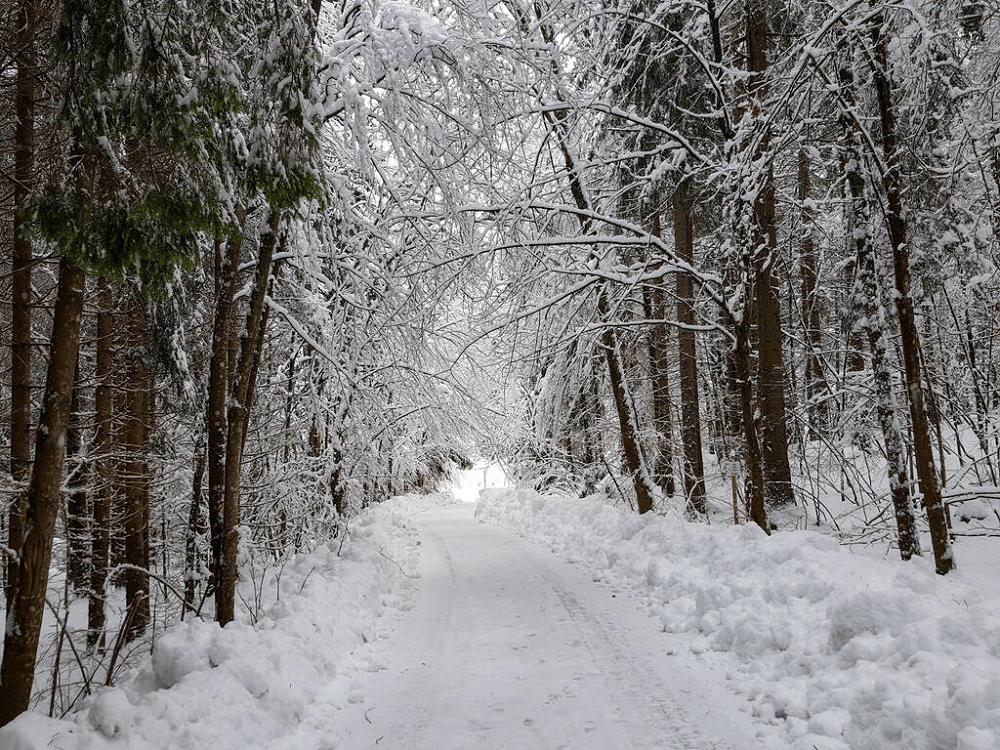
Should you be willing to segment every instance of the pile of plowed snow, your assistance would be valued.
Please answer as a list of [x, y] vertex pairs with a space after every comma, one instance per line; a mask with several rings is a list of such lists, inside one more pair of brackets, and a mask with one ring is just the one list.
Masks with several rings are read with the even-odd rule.
[[[267, 605], [259, 617], [234, 621], [222, 629], [214, 622], [193, 620], [176, 625], [157, 637], [150, 659], [112, 688], [103, 688], [76, 714], [61, 721], [28, 711], [0, 730], [0, 747], [4, 750], [89, 750], [182, 748], [224, 750], [273, 747], [287, 732], [296, 727], [319, 691], [328, 686], [351, 652], [375, 637], [376, 620], [387, 608], [406, 607], [411, 579], [416, 576], [418, 542], [409, 520], [413, 511], [442, 498], [402, 497], [380, 504], [350, 523], [347, 538], [298, 557], [281, 568], [269, 570], [258, 588]], [[252, 582], [246, 582], [246, 594], [252, 598]]]

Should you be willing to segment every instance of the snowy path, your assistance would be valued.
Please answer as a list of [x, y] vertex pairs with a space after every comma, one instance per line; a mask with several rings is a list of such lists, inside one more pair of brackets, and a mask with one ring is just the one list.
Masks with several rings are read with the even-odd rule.
[[421, 538], [421, 578], [417, 583], [413, 609], [398, 616], [395, 632], [373, 649], [385, 648], [377, 659], [386, 669], [353, 675], [350, 701], [340, 710], [316, 712], [305, 721], [316, 747], [344, 750], [466, 750], [472, 748], [522, 750], [612, 750], [634, 748], [673, 750], [749, 750], [759, 746], [753, 721], [734, 707], [738, 701], [719, 679], [688, 655], [668, 654], [669, 638], [637, 603], [591, 581], [586, 574], [513, 534], [475, 523], [470, 506], [457, 506], [418, 515], [415, 519]]

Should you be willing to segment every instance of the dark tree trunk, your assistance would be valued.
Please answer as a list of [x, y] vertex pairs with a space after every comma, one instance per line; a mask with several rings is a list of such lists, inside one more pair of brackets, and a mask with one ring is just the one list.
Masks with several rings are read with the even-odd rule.
[[809, 156], [803, 147], [798, 154], [798, 197], [801, 206], [802, 232], [799, 249], [800, 289], [805, 348], [805, 394], [808, 401], [808, 434], [821, 434], [825, 431], [828, 418], [828, 406], [822, 397], [826, 392], [824, 375], [821, 363], [822, 336], [820, 308], [817, 289], [818, 277], [818, 264], [813, 231], [813, 210], [811, 202], [811, 174]]
[[25, 531], [20, 559], [12, 583], [2, 663], [0, 667], [0, 727], [28, 708], [40, 634], [54, 531], [60, 504], [60, 495], [75, 368], [78, 352], [85, 277], [84, 272], [69, 260], [61, 259], [47, 378], [36, 438], [35, 455], [28, 491]]
[[[598, 311], [604, 327], [601, 338], [621, 432], [622, 448], [627, 469], [632, 478], [639, 514], [648, 512], [653, 509], [654, 489], [642, 452], [636, 412], [628, 388], [617, 332], [610, 318], [610, 308], [607, 285], [601, 283], [598, 294]], [[581, 211], [577, 218], [584, 234], [589, 233], [591, 221], [585, 216], [590, 210], [590, 205], [579, 170], [569, 146], [565, 120], [566, 111], [546, 112], [545, 118], [555, 133], [568, 177], [570, 192], [576, 205]]]
[[216, 591], [216, 620], [223, 626], [234, 619], [239, 536], [241, 472], [247, 425], [263, 339], [266, 332], [267, 317], [264, 312], [280, 215], [274, 214], [269, 229], [261, 238], [257, 269], [243, 333], [240, 340], [238, 360], [235, 369], [234, 385], [228, 408], [228, 426], [224, 470], [225, 482], [223, 504], [223, 542], [221, 566]]
[[[787, 429], [785, 419], [785, 375], [780, 303], [773, 273], [777, 255], [777, 241], [773, 168], [769, 159], [770, 137], [767, 131], [761, 136], [754, 160], [767, 159], [753, 205], [753, 225], [751, 234], [758, 344], [757, 393], [760, 422], [760, 446], [763, 465], [765, 499], [771, 506], [780, 507], [794, 503], [788, 452]], [[767, 87], [763, 78], [768, 66], [766, 54], [767, 34], [766, 16], [763, 4], [752, 2], [747, 4], [747, 43], [749, 70], [752, 75], [749, 93], [758, 100], [752, 105], [759, 108], [759, 99], [766, 95]]]
[[149, 485], [148, 442], [151, 411], [150, 407], [151, 387], [146, 348], [147, 338], [145, 301], [140, 298], [131, 299], [128, 314], [129, 344], [128, 361], [127, 411], [125, 430], [126, 465], [125, 486], [126, 511], [123, 524], [125, 536], [125, 562], [127, 566], [124, 575], [126, 602], [130, 617], [126, 636], [130, 639], [140, 637], [145, 631], [150, 617], [148, 568], [149, 564]]
[[[115, 299], [113, 312], [114, 348], [116, 355], [116, 368], [112, 377], [114, 385], [112, 393], [112, 432], [113, 448], [109, 465], [111, 469], [111, 521], [109, 527], [109, 562], [112, 570], [127, 563], [124, 527], [127, 510], [127, 502], [124, 489], [128, 468], [127, 461], [128, 424], [126, 416], [129, 410], [128, 399], [127, 364], [126, 357], [130, 344], [127, 318], [121, 306], [122, 284], [117, 284], [115, 288]], [[122, 584], [121, 574], [116, 574], [110, 581], [115, 587]]]
[[[657, 486], [661, 487], [667, 496], [673, 496], [675, 489], [673, 462], [674, 449], [669, 369], [671, 362], [668, 336], [671, 327], [667, 324], [667, 305], [663, 279], [659, 278], [648, 287], [644, 288], [644, 299], [647, 318], [652, 321], [649, 326], [648, 347], [652, 397], [652, 420], [655, 431], [657, 452], [652, 472], [652, 479]], [[660, 212], [656, 211], [653, 216], [652, 234], [657, 237], [661, 236]], [[587, 404], [586, 389], [581, 395], [581, 404]]]
[[[847, 173], [852, 221], [848, 228], [854, 238], [856, 255], [855, 266], [855, 281], [852, 293], [852, 302], [861, 320], [870, 344], [876, 408], [885, 443], [889, 484], [897, 526], [899, 551], [903, 561], [921, 553], [913, 502], [910, 492], [903, 437], [899, 423], [895, 397], [892, 388], [893, 375], [888, 356], [891, 345], [886, 334], [887, 313], [883, 305], [884, 296], [880, 287], [875, 262], [875, 252], [870, 235], [870, 206], [861, 169], [861, 152], [860, 136], [851, 117], [846, 115], [842, 119], [848, 141], [847, 162], [850, 166]], [[848, 104], [853, 104], [853, 79], [848, 70], [843, 70], [840, 77]]]
[[[984, 379], [977, 362], [977, 341], [968, 307], [964, 315], [964, 343], [973, 390], [975, 407], [972, 426], [992, 479], [994, 485], [997, 481], [994, 465], [990, 457], [991, 452], [988, 438], [989, 416], [989, 407], [983, 385]], [[949, 298], [945, 296], [957, 327], [962, 328]]]
[[[17, 39], [14, 145], [12, 290], [11, 349], [11, 401], [10, 462], [11, 478], [16, 483], [26, 482], [31, 468], [30, 442], [31, 436], [31, 282], [32, 248], [30, 239], [25, 235], [23, 210], [33, 184], [34, 160], [34, 111], [36, 67], [35, 46], [36, 9], [34, 0], [21, 0], [16, 17]], [[16, 552], [20, 549], [24, 532], [24, 516], [27, 499], [26, 490], [16, 494], [10, 510], [8, 525], [8, 547]], [[8, 607], [12, 600], [13, 572], [17, 563], [3, 555]]]
[[602, 333], [602, 342], [609, 373], [609, 379], [620, 425], [622, 446], [626, 468], [632, 480], [637, 502], [638, 513], [643, 514], [652, 510], [654, 497], [653, 486], [642, 453], [637, 418], [625, 374], [616, 330], [610, 320], [610, 307], [608, 302], [606, 289], [603, 285], [599, 291], [598, 308], [604, 327]]
[[896, 305], [900, 328], [905, 381], [912, 426], [916, 471], [929, 523], [937, 573], [944, 575], [955, 567], [946, 506], [943, 501], [930, 435], [930, 428], [923, 397], [923, 379], [921, 373], [920, 341], [912, 301], [906, 219], [902, 208], [902, 181], [891, 85], [889, 80], [887, 45], [884, 19], [880, 13], [873, 20], [873, 38], [874, 46], [873, 79], [882, 128], [882, 148], [885, 161], [883, 184], [886, 195], [886, 218], [890, 243], [892, 247]]
[[66, 482], [68, 491], [66, 521], [67, 551], [67, 573], [69, 586], [74, 593], [79, 594], [86, 592], [90, 583], [90, 516], [86, 485], [88, 470], [88, 461], [83, 452], [81, 389], [79, 358], [75, 370], [70, 423], [67, 432], [67, 454], [69, 475]]
[[111, 516], [113, 499], [112, 480], [114, 473], [112, 465], [113, 437], [113, 331], [111, 290], [106, 280], [102, 278], [98, 280], [97, 353], [95, 398], [96, 428], [91, 458], [96, 469], [96, 484], [94, 489], [91, 546], [91, 578], [88, 611], [88, 647], [92, 648], [102, 643], [105, 625], [105, 591], [108, 572]]
[[[677, 332], [681, 401], [681, 432], [683, 455], [683, 480], [688, 512], [703, 517], [707, 515], [702, 444], [700, 402], [696, 345], [694, 299], [694, 282], [690, 275], [679, 272], [676, 277], [677, 318], [680, 325]], [[694, 235], [689, 181], [685, 179], [680, 182], [673, 193], [674, 239], [675, 250], [682, 261], [694, 265]]]
[[223, 521], [226, 480], [227, 397], [229, 393], [230, 369], [230, 340], [233, 328], [232, 320], [235, 316], [235, 288], [241, 244], [233, 239], [225, 244], [226, 253], [222, 255], [222, 241], [216, 240], [215, 247], [216, 306], [213, 330], [212, 351], [209, 368], [209, 385], [206, 421], [208, 475], [208, 503], [212, 553], [212, 581], [217, 587], [221, 571], [224, 531]]
[[197, 542], [198, 536], [204, 533], [201, 507], [202, 503], [202, 486], [207, 461], [205, 443], [200, 437], [196, 449], [195, 466], [192, 485], [192, 493], [186, 541], [184, 605], [185, 609], [193, 609], [197, 584], [200, 577], [200, 561]]
[[287, 386], [285, 404], [285, 414], [283, 436], [284, 445], [283, 448], [283, 461], [287, 464], [290, 460], [290, 454], [292, 441], [291, 437], [292, 433], [291, 428], [292, 416], [294, 404], [295, 380], [296, 366], [299, 350], [295, 349], [293, 352], [288, 364]]
[[745, 319], [736, 322], [734, 329], [735, 339], [732, 359], [736, 386], [738, 390], [744, 448], [744, 458], [747, 473], [745, 483], [745, 501], [749, 518], [770, 535], [770, 527], [766, 512], [763, 468], [754, 410], [751, 374], [748, 327], [748, 323]]

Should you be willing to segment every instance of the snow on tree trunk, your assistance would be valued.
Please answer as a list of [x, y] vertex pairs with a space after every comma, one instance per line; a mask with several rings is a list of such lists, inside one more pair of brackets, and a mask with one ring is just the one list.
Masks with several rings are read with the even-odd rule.
[[911, 282], [906, 220], [902, 204], [902, 184], [891, 83], [889, 75], [885, 18], [880, 13], [872, 19], [873, 62], [872, 66], [873, 80], [881, 124], [881, 142], [885, 163], [882, 179], [886, 197], [886, 221], [893, 257], [896, 308], [900, 327], [905, 382], [912, 426], [916, 471], [929, 522], [936, 569], [939, 574], [947, 574], [955, 565], [946, 508], [944, 504], [929, 432], [930, 428], [923, 397], [919, 335], [916, 323], [910, 286]]
[[[887, 470], [897, 528], [899, 553], [904, 561], [921, 553], [919, 537], [916, 528], [914, 507], [910, 491], [903, 437], [892, 387], [892, 369], [889, 362], [888, 316], [876, 269], [875, 252], [870, 234], [870, 205], [861, 168], [860, 135], [851, 116], [845, 114], [842, 119], [847, 141], [845, 167], [850, 196], [851, 219], [849, 230], [854, 238], [855, 253], [855, 278], [850, 300], [870, 344], [876, 409], [886, 448]], [[850, 107], [854, 105], [853, 78], [845, 68], [841, 73], [844, 96]]]

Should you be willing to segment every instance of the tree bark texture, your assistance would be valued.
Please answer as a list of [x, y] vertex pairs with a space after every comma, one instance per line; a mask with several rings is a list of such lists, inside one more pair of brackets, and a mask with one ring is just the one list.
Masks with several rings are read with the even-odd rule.
[[602, 286], [599, 292], [598, 308], [604, 327], [602, 331], [601, 338], [609, 373], [609, 379], [621, 430], [622, 447], [626, 468], [631, 477], [637, 501], [638, 513], [643, 514], [652, 510], [654, 498], [653, 484], [646, 467], [639, 438], [638, 422], [624, 370], [617, 333], [610, 321], [610, 306], [608, 302], [606, 287]]
[[255, 277], [243, 332], [240, 339], [238, 358], [234, 374], [234, 387], [229, 401], [224, 465], [223, 532], [222, 561], [216, 591], [216, 620], [223, 626], [234, 619], [239, 539], [241, 472], [247, 425], [263, 339], [266, 332], [267, 317], [264, 312], [280, 215], [275, 214], [272, 218], [267, 232], [262, 235]]
[[826, 392], [821, 356], [822, 344], [822, 327], [817, 285], [818, 281], [818, 264], [813, 227], [813, 210], [811, 200], [811, 166], [806, 148], [800, 148], [797, 163], [797, 196], [801, 206], [802, 232], [799, 248], [800, 291], [805, 348], [805, 392], [808, 403], [808, 429], [810, 433], [823, 433], [828, 417], [827, 402], [821, 398]]
[[66, 566], [69, 585], [74, 593], [81, 594], [88, 589], [90, 581], [90, 517], [87, 488], [88, 463], [83, 444], [83, 422], [79, 357], [75, 370], [70, 422], [67, 434], [67, 454], [68, 464], [66, 520], [67, 554]]
[[150, 618], [148, 569], [149, 565], [149, 484], [148, 444], [151, 414], [150, 401], [151, 395], [150, 370], [147, 360], [147, 334], [145, 301], [136, 295], [129, 303], [128, 322], [129, 343], [125, 427], [125, 516], [123, 520], [125, 539], [125, 562], [128, 566], [124, 573], [127, 606], [130, 616], [126, 637], [131, 640], [144, 634]]
[[930, 435], [930, 427], [923, 398], [923, 379], [921, 373], [920, 341], [912, 302], [907, 226], [902, 204], [902, 179], [891, 84], [889, 78], [886, 30], [884, 17], [880, 14], [873, 19], [873, 80], [881, 124], [881, 142], [885, 165], [883, 184], [886, 195], [886, 221], [893, 257], [896, 308], [899, 321], [906, 388], [912, 426], [916, 471], [929, 523], [936, 569], [939, 574], [946, 574], [955, 567], [946, 506], [943, 501]]
[[60, 261], [48, 371], [35, 446], [35, 457], [28, 489], [24, 538], [19, 562], [12, 583], [12, 593], [7, 619], [3, 658], [0, 667], [0, 727], [28, 708], [42, 620], [54, 532], [60, 504], [60, 493], [71, 405], [74, 373], [78, 352], [85, 279], [84, 271], [65, 258]]
[[[31, 466], [31, 285], [32, 245], [24, 230], [23, 210], [33, 185], [34, 159], [34, 112], [36, 68], [35, 43], [36, 9], [34, 0], [21, 0], [16, 18], [17, 36], [13, 195], [14, 200], [13, 229], [11, 340], [11, 399], [10, 466], [12, 480], [16, 483], [26, 482]], [[27, 493], [23, 491], [16, 494], [10, 510], [7, 545], [15, 552], [20, 549], [24, 532], [24, 517]], [[4, 565], [8, 607], [12, 599], [12, 574], [17, 563], [4, 555]]]
[[[125, 545], [124, 520], [127, 513], [127, 501], [125, 495], [123, 477], [127, 471], [127, 458], [128, 426], [126, 417], [128, 410], [127, 354], [130, 346], [127, 313], [123, 305], [123, 288], [120, 283], [115, 286], [115, 298], [113, 312], [113, 348], [115, 352], [115, 369], [112, 375], [112, 437], [113, 443], [109, 465], [112, 479], [111, 490], [111, 516], [109, 540], [109, 563], [112, 570], [127, 563]], [[121, 576], [114, 576], [111, 581], [116, 585], [121, 585]]]
[[225, 256], [222, 252], [223, 242], [216, 241], [215, 250], [216, 304], [213, 328], [212, 350], [209, 368], [209, 384], [206, 423], [208, 467], [208, 502], [212, 552], [212, 582], [217, 587], [221, 572], [224, 532], [223, 521], [226, 480], [227, 399], [229, 392], [230, 370], [230, 340], [233, 329], [231, 321], [235, 316], [235, 288], [241, 243], [231, 239], [225, 245]]
[[[754, 162], [766, 161], [752, 208], [753, 216], [751, 237], [758, 347], [757, 390], [758, 410], [760, 417], [760, 445], [763, 468], [765, 499], [771, 506], [780, 507], [794, 503], [788, 452], [787, 428], [785, 418], [785, 374], [780, 302], [773, 273], [777, 255], [777, 242], [773, 167], [769, 159], [770, 132], [764, 132], [756, 149]], [[768, 65], [766, 53], [767, 37], [766, 10], [761, 2], [748, 2], [746, 8], [748, 65], [751, 76], [750, 95], [756, 99], [752, 106], [759, 109], [759, 100], [766, 95], [767, 87], [764, 78]]]
[[745, 480], [745, 502], [750, 520], [760, 526], [766, 533], [771, 534], [765, 506], [764, 479], [761, 452], [754, 412], [749, 343], [748, 321], [744, 318], [736, 322], [734, 329], [735, 339], [732, 359], [734, 381], [739, 394], [739, 401], [746, 469], [747, 473]]
[[204, 533], [201, 507], [202, 503], [202, 488], [207, 460], [205, 441], [199, 438], [196, 448], [195, 466], [192, 484], [192, 493], [185, 547], [184, 604], [184, 609], [194, 609], [197, 584], [200, 577], [200, 559], [197, 542], [198, 536]]
[[[677, 330], [679, 374], [681, 397], [681, 433], [683, 456], [683, 480], [688, 512], [698, 516], [707, 516], [705, 489], [697, 355], [696, 346], [694, 298], [694, 282], [690, 275], [679, 272], [676, 277], [677, 319], [680, 325]], [[682, 261], [694, 265], [694, 234], [690, 188], [690, 183], [684, 179], [679, 182], [672, 196], [675, 250]]]
[[88, 607], [88, 627], [87, 646], [92, 648], [102, 643], [105, 625], [105, 588], [109, 568], [110, 530], [112, 516], [113, 492], [112, 483], [114, 475], [112, 453], [114, 445], [113, 402], [114, 383], [113, 378], [113, 305], [110, 286], [105, 278], [99, 278], [97, 293], [97, 341], [95, 401], [96, 426], [91, 455], [97, 480], [92, 495], [91, 577]]
[[[671, 364], [669, 338], [670, 328], [666, 321], [667, 317], [666, 294], [662, 279], [658, 279], [643, 291], [647, 317], [651, 322], [648, 334], [648, 350], [652, 397], [652, 419], [656, 437], [657, 454], [652, 469], [652, 479], [663, 491], [666, 496], [673, 496], [675, 489], [673, 462], [674, 447], [672, 411], [669, 369]], [[656, 211], [653, 217], [652, 234], [657, 237], [661, 236], [660, 212]]]
[[[884, 296], [880, 287], [875, 260], [875, 251], [870, 234], [870, 206], [861, 169], [861, 150], [856, 126], [848, 115], [842, 118], [848, 142], [846, 166], [851, 205], [852, 229], [856, 251], [855, 280], [852, 291], [852, 303], [860, 319], [870, 345], [876, 409], [886, 449], [887, 471], [897, 528], [899, 553], [904, 561], [922, 553], [916, 523], [914, 506], [910, 491], [903, 435], [899, 423], [899, 415], [892, 387], [893, 374], [889, 359], [890, 342], [887, 335], [888, 315], [883, 303]], [[854, 104], [852, 75], [845, 69], [840, 75], [847, 103]]]

